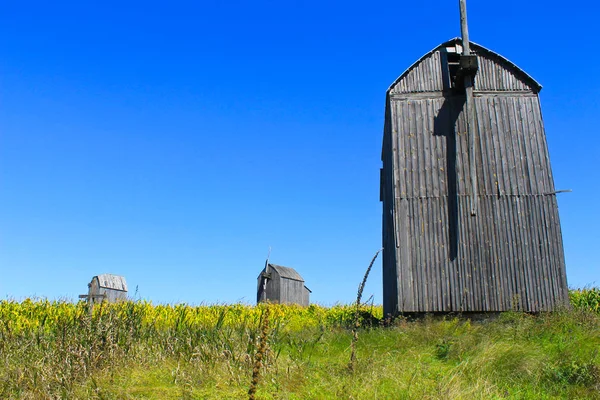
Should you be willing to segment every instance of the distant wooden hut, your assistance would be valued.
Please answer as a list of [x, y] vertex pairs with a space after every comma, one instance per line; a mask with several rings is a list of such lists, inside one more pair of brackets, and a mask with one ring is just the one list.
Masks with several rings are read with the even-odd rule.
[[311, 292], [305, 285], [305, 281], [295, 269], [291, 268], [269, 263], [267, 263], [265, 268], [261, 272], [258, 277], [257, 298], [257, 303], [264, 302], [269, 302], [283, 304], [299, 304], [304, 306], [308, 306], [310, 301], [309, 297]]
[[91, 303], [97, 303], [105, 300], [109, 302], [114, 302], [127, 299], [127, 293], [128, 291], [125, 277], [111, 274], [102, 274], [93, 277], [91, 281], [88, 285], [89, 290], [87, 295], [80, 295], [79, 298], [86, 298]]
[[[556, 196], [538, 95], [542, 86], [525, 72], [499, 54], [471, 42], [466, 57], [461, 38], [455, 38], [438, 46], [418, 60], [391, 85], [387, 92], [382, 156], [381, 197], [383, 204], [383, 271], [384, 314], [432, 312], [493, 312], [517, 309], [532, 312], [550, 310], [569, 302], [563, 248]], [[469, 121], [467, 101], [470, 95], [472, 111]], [[471, 94], [467, 96], [465, 86], [471, 86]]]

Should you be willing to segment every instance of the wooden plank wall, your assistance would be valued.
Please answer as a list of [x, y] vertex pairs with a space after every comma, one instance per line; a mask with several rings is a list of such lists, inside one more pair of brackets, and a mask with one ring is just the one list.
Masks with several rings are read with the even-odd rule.
[[[537, 93], [509, 67], [503, 66], [499, 57], [480, 56], [479, 90], [475, 92], [477, 119], [476, 163], [478, 187], [478, 214], [471, 217], [469, 207], [470, 181], [467, 134], [463, 112], [464, 96], [450, 95], [444, 91], [419, 92], [423, 89], [439, 88], [439, 52], [435, 52], [406, 76], [417, 74], [419, 79], [401, 80], [389, 91], [386, 110], [386, 124], [384, 128], [383, 175], [384, 312], [475, 312], [517, 309], [529, 311], [549, 310], [566, 302], [568, 297], [562, 240], [553, 180]], [[428, 74], [435, 75], [427, 81]]]
[[305, 289], [304, 286], [304, 282], [292, 279], [280, 278], [280, 302], [283, 304], [299, 304], [303, 305], [305, 297], [304, 293]]

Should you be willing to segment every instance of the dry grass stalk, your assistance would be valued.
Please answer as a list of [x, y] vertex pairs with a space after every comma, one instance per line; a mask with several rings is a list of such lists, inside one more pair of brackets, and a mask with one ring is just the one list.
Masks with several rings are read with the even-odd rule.
[[357, 293], [357, 297], [355, 305], [355, 311], [352, 331], [351, 352], [350, 361], [348, 365], [349, 371], [354, 371], [356, 362], [356, 344], [358, 340], [358, 329], [360, 326], [360, 308], [363, 291], [369, 274], [376, 259], [378, 255], [383, 249], [383, 247], [376, 252], [367, 269], [364, 276], [362, 281], [359, 286]]
[[260, 372], [263, 366], [263, 361], [266, 355], [267, 349], [267, 340], [269, 332], [269, 315], [270, 309], [267, 304], [264, 311], [263, 316], [260, 327], [261, 329], [259, 341], [259, 345], [255, 355], [251, 384], [249, 390], [248, 389], [249, 400], [254, 400], [260, 377]]

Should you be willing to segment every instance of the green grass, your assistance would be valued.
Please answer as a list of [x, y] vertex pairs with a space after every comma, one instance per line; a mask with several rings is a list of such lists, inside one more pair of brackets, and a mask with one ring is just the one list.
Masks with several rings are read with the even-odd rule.
[[[258, 399], [564, 399], [600, 399], [600, 316], [592, 301], [598, 289], [570, 293], [574, 309], [534, 316], [515, 312], [505, 313], [494, 319], [477, 321], [456, 317], [427, 317], [418, 321], [396, 320], [391, 327], [369, 326], [360, 329], [357, 345], [357, 362], [353, 371], [348, 369], [352, 336], [352, 306], [299, 308], [273, 305], [269, 346], [257, 391]], [[154, 306], [143, 303], [128, 303], [96, 309], [91, 316], [84, 304], [25, 302], [0, 302], [0, 399], [247, 399], [263, 307], [232, 306]], [[380, 307], [371, 310], [380, 317]], [[579, 305], [573, 299], [586, 298]]]

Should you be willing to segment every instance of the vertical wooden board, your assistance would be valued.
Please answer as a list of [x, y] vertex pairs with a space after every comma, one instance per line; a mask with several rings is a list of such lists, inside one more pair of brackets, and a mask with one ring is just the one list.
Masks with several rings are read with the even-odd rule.
[[533, 149], [537, 166], [536, 171], [536, 176], [538, 183], [538, 194], [544, 194], [554, 192], [554, 184], [551, 172], [551, 167], [548, 156], [546, 139], [544, 129], [541, 120], [541, 115], [539, 112], [539, 100], [536, 96], [529, 105], [531, 111], [532, 119], [529, 124], [534, 135], [533, 145]]
[[392, 145], [392, 156], [394, 168], [394, 198], [399, 198], [406, 189], [405, 187], [406, 183], [405, 174], [404, 146], [402, 142], [402, 138], [400, 133], [402, 128], [399, 126], [399, 122], [403, 116], [402, 111], [402, 103], [397, 100], [392, 100], [391, 131]]
[[421, 128], [423, 145], [422, 152], [424, 160], [424, 168], [423, 172], [424, 176], [424, 187], [421, 193], [422, 196], [429, 197], [433, 196], [433, 181], [432, 177], [433, 173], [432, 162], [433, 164], [432, 155], [432, 132], [430, 132], [429, 123], [430, 118], [429, 115], [429, 105], [430, 101], [426, 100], [422, 100], [420, 106], [421, 119], [420, 124]]
[[[487, 145], [491, 154], [491, 157], [489, 161], [491, 168], [491, 190], [488, 194], [496, 196], [499, 196], [503, 194], [505, 190], [504, 182], [502, 181], [503, 177], [501, 155], [499, 148], [498, 132], [497, 129], [493, 129], [491, 120], [495, 118], [495, 112], [486, 108], [487, 112], [483, 115], [481, 119], [484, 125], [484, 129], [487, 134], [486, 136], [487, 140]], [[482, 98], [482, 103], [485, 105], [489, 104], [488, 98]]]
[[[435, 147], [436, 169], [437, 177], [434, 181], [434, 195], [441, 196], [447, 195], [448, 190], [447, 181], [446, 158], [446, 143], [447, 137], [450, 133], [447, 126], [440, 127], [444, 130], [440, 132], [435, 131], [435, 119], [433, 120], [434, 126], [434, 134], [433, 138], [435, 142]], [[436, 99], [433, 104], [433, 108], [435, 112], [433, 115], [439, 116], [440, 121], [447, 121], [447, 118], [442, 120], [443, 116], [439, 114], [442, 113], [442, 100]], [[437, 186], [437, 195], [435, 192]]]
[[395, 112], [391, 115], [393, 119], [392, 123], [393, 129], [392, 133], [395, 158], [397, 167], [396, 170], [396, 178], [395, 182], [396, 186], [395, 194], [395, 198], [405, 197], [407, 192], [407, 182], [406, 153], [407, 151], [405, 141], [404, 142], [405, 136], [401, 123], [404, 119], [405, 115], [405, 103], [395, 100], [393, 103]]
[[538, 303], [539, 305], [537, 282], [536, 259], [536, 252], [533, 229], [531, 222], [531, 206], [535, 196], [526, 195], [521, 197], [520, 203], [521, 207], [521, 221], [523, 229], [523, 233], [526, 237], [524, 247], [526, 258], [526, 270], [528, 302], [528, 311], [537, 311]]
[[496, 281], [497, 283], [497, 289], [500, 293], [501, 301], [501, 310], [510, 310], [510, 300], [507, 298], [505, 289], [512, 290], [512, 280], [510, 274], [510, 269], [508, 257], [508, 253], [505, 216], [502, 212], [503, 208], [502, 207], [503, 197], [495, 197], [494, 200], [494, 227], [496, 242], [496, 246], [498, 250], [497, 259], [498, 264]]
[[457, 169], [457, 177], [463, 187], [459, 186], [459, 229], [461, 236], [461, 244], [460, 248], [464, 249], [461, 259], [460, 257], [462, 290], [462, 306], [464, 311], [473, 311], [475, 307], [475, 299], [478, 289], [474, 284], [476, 277], [475, 272], [476, 261], [474, 245], [475, 238], [470, 213], [470, 197], [466, 197], [472, 193], [470, 171], [469, 148], [466, 118], [468, 117], [464, 107], [459, 116], [457, 130], [460, 134], [456, 146], [460, 146], [457, 150], [457, 164], [461, 165]]
[[543, 222], [540, 220], [539, 201], [543, 199], [538, 196], [532, 196], [530, 199], [530, 204], [529, 208], [531, 236], [533, 251], [533, 257], [532, 268], [534, 273], [536, 285], [536, 291], [537, 311], [543, 311], [543, 305], [547, 303], [546, 291], [544, 289], [544, 255], [543, 246], [545, 245], [540, 235], [540, 228]]
[[429, 223], [429, 211], [428, 213], [429, 201], [428, 197], [419, 200], [421, 207], [422, 216], [421, 229], [422, 257], [422, 267], [424, 271], [425, 283], [424, 298], [425, 311], [431, 311], [434, 309], [432, 304], [434, 295], [434, 282], [432, 276], [432, 270], [430, 246]]
[[[476, 230], [474, 227], [474, 219], [471, 215], [470, 210], [470, 197], [461, 197], [461, 222], [463, 226], [464, 241], [466, 250], [463, 264], [465, 272], [465, 285], [466, 289], [465, 293], [468, 305], [466, 310], [471, 311], [477, 310], [477, 302], [479, 298], [479, 288], [476, 283], [478, 279], [478, 273], [477, 269], [478, 265], [476, 243]], [[472, 189], [469, 186], [469, 191]]]
[[481, 217], [479, 217], [479, 224], [482, 238], [480, 242], [481, 254], [481, 265], [483, 281], [484, 305], [484, 309], [487, 311], [493, 311], [496, 307], [496, 296], [492, 289], [495, 275], [494, 255], [492, 248], [493, 239], [492, 232], [493, 221], [491, 218], [490, 200], [494, 197], [486, 196], [480, 199], [479, 204], [481, 204]]
[[493, 105], [493, 99], [488, 98], [488, 103], [490, 106], [489, 111], [490, 109], [491, 122], [490, 131], [494, 140], [494, 147], [496, 158], [499, 162], [498, 167], [498, 177], [499, 195], [504, 195], [512, 193], [510, 183], [510, 176], [508, 162], [506, 154], [504, 135], [500, 130], [498, 124], [498, 118], [499, 120], [498, 112]]
[[509, 194], [514, 195], [520, 193], [517, 175], [518, 175], [517, 167], [519, 161], [515, 158], [514, 145], [514, 130], [511, 124], [514, 125], [514, 121], [510, 121], [506, 115], [506, 105], [501, 102], [499, 98], [494, 99], [496, 109], [498, 112], [498, 130], [504, 141], [504, 146], [503, 153], [506, 157], [508, 166], [508, 176], [510, 188]]
[[409, 126], [411, 149], [410, 157], [413, 189], [410, 196], [411, 198], [419, 196], [420, 187], [419, 160], [419, 138], [420, 136], [417, 130], [417, 112], [416, 108], [418, 101], [416, 100], [410, 100], [409, 103], [410, 116], [408, 120]]
[[408, 226], [409, 238], [409, 246], [411, 246], [411, 257], [407, 266], [412, 276], [412, 290], [411, 294], [413, 306], [409, 311], [419, 311], [419, 300], [418, 295], [421, 281], [419, 271], [415, 266], [419, 255], [419, 249], [417, 243], [417, 238], [415, 234], [416, 229], [415, 225], [418, 224], [418, 211], [415, 203], [414, 198], [409, 198], [408, 203], [409, 211], [408, 216], [409, 228]]
[[[497, 196], [494, 146], [490, 131], [486, 129], [486, 121], [488, 118], [480, 111], [478, 118], [480, 134], [480, 145], [482, 157], [482, 164], [484, 168], [484, 183], [479, 187], [485, 187], [480, 201], [483, 205], [482, 213], [480, 221], [483, 223], [483, 235], [484, 241], [480, 244], [484, 246], [483, 263], [485, 282], [484, 281], [486, 297], [488, 300], [487, 310], [495, 310], [499, 307], [496, 294], [493, 289], [495, 285], [497, 262], [495, 247], [495, 237], [493, 228], [494, 224], [494, 212], [492, 206], [493, 199]], [[479, 98], [480, 109], [483, 109], [483, 102]]]
[[412, 264], [417, 280], [415, 286], [417, 290], [416, 296], [417, 300], [417, 310], [423, 310], [425, 305], [425, 299], [427, 287], [426, 277], [424, 273], [423, 262], [423, 246], [422, 229], [423, 223], [422, 206], [422, 202], [419, 198], [412, 201], [414, 213], [413, 236], [415, 250], [414, 255], [416, 256]]
[[439, 240], [439, 244], [438, 255], [442, 270], [441, 272], [443, 277], [441, 290], [444, 304], [444, 310], [448, 311], [452, 309], [452, 301], [450, 291], [451, 286], [452, 288], [452, 276], [450, 268], [452, 261], [450, 254], [449, 231], [449, 226], [447, 220], [447, 215], [448, 211], [447, 204], [447, 196], [441, 196], [439, 199], [440, 209], [439, 207], [437, 217], [438, 219], [437, 232]]
[[429, 194], [437, 199], [440, 195], [440, 165], [439, 136], [436, 136], [435, 127], [435, 119], [439, 112], [437, 109], [435, 100], [432, 99], [427, 102], [427, 114], [429, 118], [427, 120], [427, 129], [431, 152], [431, 171], [430, 176], [431, 178]]
[[556, 195], [546, 195], [547, 206], [552, 214], [553, 220], [554, 251], [556, 263], [554, 266], [554, 270], [556, 275], [556, 279], [555, 283], [557, 294], [557, 302], [559, 302], [566, 298], [568, 299], [568, 293], [566, 277], [565, 264], [563, 250], [562, 237], [557, 204]]
[[522, 153], [523, 141], [523, 132], [522, 127], [524, 122], [521, 122], [522, 117], [519, 117], [518, 108], [515, 103], [517, 102], [521, 103], [525, 98], [520, 96], [513, 99], [504, 97], [503, 102], [506, 109], [506, 117], [509, 121], [509, 125], [512, 133], [513, 145], [513, 151], [515, 156], [516, 168], [516, 175], [518, 187], [518, 194], [523, 194], [530, 193], [525, 184], [525, 172], [524, 168], [525, 160]]
[[[477, 208], [475, 216], [470, 216], [473, 241], [473, 262], [475, 277], [476, 292], [478, 303], [475, 310], [486, 310], [488, 301], [486, 273], [487, 269], [485, 254], [485, 227], [481, 225], [485, 218], [485, 209], [482, 204], [486, 197], [481, 195], [486, 193], [485, 185], [486, 171], [487, 173], [485, 154], [485, 150], [482, 146], [483, 141], [482, 137], [487, 134], [480, 130], [477, 115], [476, 115], [474, 128], [476, 133], [473, 137], [475, 142], [473, 148], [475, 152], [475, 156], [477, 188], [475, 195], [477, 196]], [[471, 187], [471, 192], [475, 189]]]
[[560, 225], [558, 219], [558, 210], [555, 203], [555, 195], [544, 196], [544, 211], [549, 222], [549, 230], [548, 230], [551, 246], [552, 262], [549, 266], [550, 275], [552, 280], [553, 297], [557, 303], [560, 299], [562, 290], [566, 285], [563, 280], [560, 271], [564, 270], [564, 259], [562, 256], [562, 250], [560, 234]]
[[487, 84], [487, 80], [483, 77], [487, 77], [491, 75], [491, 71], [489, 61], [485, 57], [479, 56], [478, 58], [480, 62], [480, 66], [482, 70], [481, 73], [476, 75], [475, 80], [475, 90], [482, 90], [486, 91], [490, 90]]
[[501, 289], [502, 267], [502, 240], [498, 232], [498, 221], [497, 217], [498, 197], [494, 196], [490, 196], [488, 199], [489, 203], [488, 216], [488, 226], [492, 243], [492, 253], [491, 258], [493, 265], [493, 275], [491, 285], [491, 290], [495, 295], [495, 306], [493, 311], [501, 311], [505, 310], [504, 305], [505, 304], [503, 292]]
[[540, 305], [543, 304], [543, 300], [541, 296], [540, 285], [541, 280], [540, 269], [540, 264], [539, 247], [536, 226], [537, 222], [535, 218], [535, 210], [539, 196], [528, 196], [524, 199], [527, 203], [527, 231], [529, 235], [529, 248], [527, 249], [529, 253], [529, 264], [528, 266], [531, 276], [532, 287], [530, 289], [530, 296], [532, 300], [535, 311], [540, 311]]
[[[447, 262], [448, 283], [447, 288], [450, 306], [452, 311], [457, 311], [459, 308], [459, 303], [457, 297], [457, 290], [459, 286], [458, 281], [458, 275], [457, 271], [458, 265], [458, 249], [456, 250], [457, 254], [452, 259], [450, 256], [452, 252], [452, 246], [451, 242], [453, 239], [450, 235], [450, 220], [452, 216], [449, 209], [449, 197], [443, 197], [444, 212], [441, 214], [442, 220], [443, 232], [446, 245], [443, 253]], [[454, 240], [458, 241], [458, 237]]]
[[558, 281], [559, 291], [559, 298], [560, 306], [568, 305], [569, 300], [568, 285], [566, 273], [565, 260], [561, 228], [559, 217], [557, 200], [556, 195], [550, 195], [548, 200], [549, 202], [549, 207], [552, 211], [556, 219], [555, 230], [556, 242], [555, 249], [557, 261], [556, 269], [558, 269], [557, 274], [559, 277]]
[[486, 296], [486, 278], [485, 280], [486, 267], [484, 255], [485, 248], [484, 233], [484, 228], [481, 223], [480, 223], [485, 216], [485, 210], [482, 206], [481, 202], [482, 198], [478, 195], [478, 208], [476, 216], [469, 216], [470, 220], [472, 232], [473, 250], [472, 260], [474, 279], [475, 277], [474, 284], [476, 288], [475, 292], [477, 301], [475, 311], [480, 310], [485, 310], [487, 297]]
[[523, 310], [524, 301], [523, 296], [523, 292], [524, 284], [522, 274], [523, 276], [523, 264], [521, 256], [520, 242], [519, 233], [517, 213], [516, 196], [511, 196], [506, 199], [508, 200], [509, 212], [508, 216], [510, 221], [510, 228], [512, 243], [512, 250], [516, 284], [516, 294], [518, 297], [518, 310]]
[[[474, 148], [475, 155], [477, 190], [475, 194], [479, 197], [480, 194], [486, 194], [487, 161], [485, 157], [487, 155], [485, 150], [482, 146], [483, 141], [482, 136], [484, 136], [488, 133], [482, 131], [479, 126], [479, 115], [477, 115], [477, 111], [478, 107], [475, 106], [474, 129], [475, 134], [473, 135], [474, 143], [473, 150]], [[477, 100], [473, 103], [477, 104]], [[471, 181], [469, 181], [469, 185], [471, 185]], [[467, 143], [470, 141], [467, 138]]]
[[415, 92], [423, 92], [424, 90], [424, 82], [423, 78], [424, 72], [423, 74], [423, 69], [426, 68], [426, 61], [425, 63], [421, 63], [416, 66], [415, 71], [414, 77], [416, 84]]
[[511, 225], [509, 220], [508, 197], [503, 197], [499, 199], [499, 213], [502, 219], [503, 225], [503, 234], [505, 255], [503, 257], [505, 261], [504, 268], [504, 276], [507, 284], [503, 285], [504, 291], [504, 295], [508, 303], [508, 309], [514, 309], [513, 303], [515, 295], [517, 291], [517, 283], [514, 258], [512, 251], [513, 247], [511, 231]]
[[410, 268], [411, 252], [411, 243], [409, 239], [409, 218], [408, 200], [404, 199], [399, 200], [398, 224], [399, 230], [400, 244], [399, 249], [401, 256], [398, 265], [398, 275], [401, 298], [402, 310], [404, 310], [411, 304], [412, 298], [412, 285], [413, 279], [412, 272]]
[[516, 239], [516, 247], [517, 259], [519, 263], [518, 274], [520, 281], [519, 295], [522, 300], [521, 304], [522, 310], [526, 311], [528, 308], [529, 299], [528, 298], [528, 289], [529, 283], [528, 274], [527, 245], [527, 235], [525, 234], [523, 224], [522, 197], [518, 195], [510, 197], [513, 210], [513, 229]]
[[457, 131], [457, 165], [458, 163], [457, 172], [457, 179], [460, 183], [458, 193], [467, 195], [471, 195], [471, 176], [470, 171], [469, 148], [469, 138], [466, 119], [467, 117], [466, 109], [464, 107], [458, 118]]
[[489, 295], [488, 276], [490, 265], [489, 266], [488, 250], [489, 252], [486, 221], [487, 213], [487, 196], [478, 196], [478, 206], [477, 215], [471, 217], [473, 220], [476, 237], [476, 256], [478, 260], [477, 265], [478, 279], [478, 283], [480, 286], [480, 311], [488, 311], [490, 300]]
[[525, 183], [526, 193], [531, 194], [539, 194], [537, 178], [537, 172], [535, 166], [535, 158], [532, 152], [532, 139], [535, 134], [535, 129], [530, 129], [530, 119], [533, 115], [527, 110], [523, 116], [523, 106], [529, 102], [523, 101], [515, 105], [515, 113], [521, 115], [524, 124], [519, 128], [523, 131], [522, 141], [523, 151], [522, 151], [524, 159], [523, 164], [525, 176]]
[[398, 198], [395, 200], [397, 209], [396, 212], [397, 235], [399, 244], [398, 249], [398, 261], [396, 267], [396, 274], [397, 280], [396, 284], [399, 289], [399, 309], [403, 311], [410, 299], [408, 296], [411, 289], [411, 276], [408, 269], [410, 254], [410, 250], [408, 238], [408, 218], [407, 199]]
[[[536, 228], [540, 251], [540, 262], [538, 266], [540, 277], [539, 286], [540, 284], [540, 291], [542, 292], [543, 304], [548, 304], [551, 299], [549, 291], [547, 289], [547, 266], [551, 264], [551, 257], [549, 253], [549, 244], [546, 237], [546, 231], [544, 217], [544, 212], [540, 204], [536, 204], [536, 206], [533, 210], [537, 221]], [[539, 202], [542, 199], [538, 199]]]
[[387, 136], [389, 139], [389, 146], [386, 150], [391, 174], [388, 178], [392, 181], [387, 199], [390, 203], [384, 210], [384, 218], [388, 218], [391, 233], [388, 238], [387, 245], [384, 243], [384, 257], [388, 256], [384, 265], [384, 271], [387, 270], [387, 279], [384, 283], [384, 304], [385, 312], [394, 314], [398, 312], [399, 298], [398, 293], [400, 289], [399, 282], [399, 263], [401, 259], [399, 255], [399, 247], [400, 240], [399, 236], [401, 232], [397, 221], [398, 207], [397, 203], [403, 183], [400, 170], [401, 162], [398, 149], [398, 101], [391, 99], [389, 95], [387, 97], [389, 104], [389, 116], [390, 120], [387, 125], [389, 130]]
[[[464, 270], [465, 256], [466, 252], [463, 222], [463, 214], [461, 211], [461, 203], [465, 194], [464, 181], [464, 170], [462, 162], [462, 154], [463, 150], [461, 144], [461, 140], [462, 118], [458, 117], [455, 123], [454, 129], [456, 152], [456, 165], [454, 166], [456, 175], [456, 200], [456, 216], [452, 215], [450, 218], [456, 218], [456, 258], [454, 263], [456, 282], [454, 289], [456, 300], [456, 311], [463, 311], [464, 289]], [[457, 101], [455, 99], [452, 104], [452, 113], [458, 113]]]
[[511, 229], [513, 233], [514, 246], [515, 262], [517, 267], [516, 272], [518, 285], [519, 305], [519, 310], [525, 310], [526, 301], [527, 301], [526, 291], [525, 268], [526, 268], [523, 251], [523, 243], [522, 230], [520, 226], [520, 221], [519, 196], [512, 196], [509, 198], [511, 211], [510, 216], [512, 223], [512, 227]]
[[427, 267], [429, 268], [430, 286], [430, 310], [435, 311], [439, 310], [439, 306], [438, 302], [439, 296], [438, 291], [438, 287], [440, 283], [439, 279], [439, 275], [437, 272], [439, 269], [439, 265], [435, 263], [435, 225], [433, 209], [436, 205], [437, 199], [432, 198], [428, 198], [427, 203], [426, 236], [428, 244], [427, 249]]
[[429, 247], [428, 224], [428, 199], [425, 198], [419, 199], [421, 216], [420, 234], [421, 236], [420, 243], [421, 241], [421, 264], [420, 268], [423, 270], [424, 282], [425, 284], [423, 294], [424, 295], [423, 304], [426, 308], [426, 311], [431, 311], [431, 299], [433, 295], [432, 291], [433, 283], [431, 277], [431, 271]]
[[440, 200], [438, 196], [431, 199], [430, 207], [431, 233], [432, 237], [431, 242], [431, 260], [433, 267], [433, 279], [435, 283], [435, 296], [434, 309], [440, 311], [444, 311], [442, 289], [444, 281], [443, 272], [443, 266], [441, 262], [439, 252], [440, 248], [439, 225]]
[[408, 261], [407, 270], [410, 271], [412, 283], [411, 284], [412, 290], [410, 294], [411, 300], [411, 308], [406, 310], [410, 312], [417, 311], [419, 310], [419, 303], [418, 294], [420, 287], [420, 277], [419, 270], [414, 266], [417, 262], [419, 250], [417, 243], [417, 239], [415, 235], [415, 224], [417, 224], [418, 212], [415, 205], [414, 199], [409, 199], [407, 202], [409, 207], [408, 218], [409, 246], [411, 246], [411, 256]]
[[556, 261], [554, 250], [554, 243], [551, 225], [545, 200], [544, 198], [540, 198], [540, 211], [543, 227], [543, 236], [544, 244], [547, 250], [548, 257], [545, 264], [541, 266], [543, 269], [544, 280], [543, 278], [544, 289], [550, 299], [554, 299], [554, 294], [556, 289], [554, 285], [554, 275], [551, 267], [554, 266]]
[[556, 291], [556, 288], [554, 284], [555, 276], [553, 269], [556, 264], [554, 249], [554, 243], [550, 219], [550, 217], [545, 199], [541, 198], [540, 205], [540, 210], [544, 224], [544, 238], [548, 251], [548, 263], [543, 266], [544, 281], [544, 289], [550, 298], [554, 299]]
[[443, 90], [442, 79], [441, 66], [440, 51], [435, 51], [432, 56], [432, 76], [434, 80], [433, 89], [437, 91]]
[[503, 231], [504, 241], [504, 248], [506, 252], [505, 259], [505, 268], [506, 272], [505, 274], [508, 285], [504, 286], [505, 290], [505, 296], [509, 303], [509, 309], [514, 309], [514, 298], [517, 294], [518, 290], [517, 267], [516, 256], [514, 253], [514, 245], [512, 233], [512, 225], [510, 216], [509, 197], [505, 196], [500, 199], [500, 214], [502, 218], [504, 227]]
[[426, 164], [428, 156], [428, 150], [426, 142], [426, 133], [423, 128], [424, 123], [423, 112], [423, 100], [413, 102], [415, 103], [415, 132], [417, 145], [415, 154], [416, 162], [416, 170], [419, 184], [418, 187], [417, 196], [422, 197], [427, 196], [426, 188], [427, 186], [427, 166]]
[[552, 210], [555, 216], [556, 220], [555, 234], [557, 239], [556, 250], [558, 262], [557, 268], [559, 268], [558, 274], [560, 278], [559, 282], [562, 290], [561, 294], [562, 298], [561, 301], [568, 302], [568, 291], [564, 251], [562, 236], [562, 230], [559, 217], [559, 213], [558, 204], [557, 200], [556, 195], [550, 195], [549, 198], [551, 210]]
[[467, 236], [465, 226], [464, 197], [459, 197], [458, 202], [458, 221], [459, 243], [457, 247], [458, 251], [457, 258], [457, 268], [458, 286], [457, 286], [459, 298], [459, 311], [469, 311], [469, 304], [466, 297], [466, 293], [468, 292], [468, 271], [467, 267], [468, 259]]
[[519, 112], [523, 118], [523, 129], [527, 132], [528, 138], [526, 145], [526, 149], [529, 153], [528, 165], [530, 173], [531, 187], [531, 194], [539, 194], [544, 193], [546, 184], [544, 176], [544, 172], [541, 166], [540, 151], [537, 137], [538, 133], [534, 122], [535, 114], [531, 108], [529, 99], [523, 99], [523, 101], [518, 104], [519, 108]]
[[406, 154], [407, 168], [407, 198], [414, 198], [418, 190], [418, 180], [415, 174], [414, 168], [416, 155], [416, 139], [414, 121], [412, 114], [414, 108], [412, 102], [408, 101], [406, 104], [406, 118], [402, 121], [404, 128], [404, 136], [407, 150]]
[[518, 201], [519, 210], [519, 221], [521, 236], [521, 247], [523, 251], [524, 278], [526, 283], [525, 290], [528, 311], [534, 311], [535, 295], [534, 297], [535, 292], [534, 277], [532, 269], [533, 267], [531, 251], [532, 253], [530, 231], [528, 221], [528, 214], [529, 212], [527, 200], [530, 196], [518, 196], [519, 202]]
[[545, 135], [541, 121], [541, 116], [539, 113], [539, 100], [537, 96], [524, 99], [520, 111], [526, 114], [525, 122], [527, 131], [532, 137], [531, 143], [532, 151], [538, 154], [532, 154], [533, 158], [538, 166], [534, 170], [536, 185], [536, 194], [543, 194], [552, 191], [553, 185], [549, 176], [550, 166], [549, 162], [546, 162], [547, 154], [547, 147], [545, 143]]
[[494, 61], [490, 59], [490, 68], [491, 76], [489, 80], [489, 85], [488, 83], [489, 90], [497, 91], [498, 89], [498, 85], [497, 83], [498, 79], [497, 75], [498, 73], [498, 69], [495, 62]]
[[517, 189], [514, 184], [513, 174], [515, 161], [512, 155], [511, 148], [512, 142], [511, 142], [509, 133], [507, 133], [508, 129], [504, 125], [502, 112], [499, 107], [496, 108], [496, 99], [489, 99], [493, 106], [498, 139], [499, 141], [499, 150], [502, 161], [503, 175], [503, 180], [505, 187], [504, 193], [507, 195], [511, 195], [516, 193]]
[[540, 143], [540, 151], [543, 169], [546, 175], [546, 180], [549, 184], [550, 187], [547, 188], [546, 192], [554, 192], [554, 183], [547, 142], [546, 137], [541, 111], [539, 99], [537, 96], [536, 98], [535, 104], [532, 105], [532, 109], [536, 116], [534, 120], [536, 127], [536, 132], [539, 132], [537, 136]]
[[499, 234], [500, 220], [498, 212], [498, 197], [504, 194], [504, 189], [501, 154], [499, 150], [499, 144], [497, 124], [492, 124], [491, 120], [496, 118], [495, 110], [491, 110], [486, 106], [490, 104], [488, 98], [481, 98], [482, 108], [485, 112], [481, 116], [479, 120], [482, 124], [484, 133], [482, 147], [487, 150], [487, 154], [488, 169], [487, 174], [489, 185], [486, 186], [486, 196], [488, 200], [489, 206], [486, 212], [486, 223], [488, 230], [488, 238], [491, 242], [491, 250], [490, 261], [492, 264], [492, 279], [490, 285], [490, 290], [494, 292], [495, 310], [504, 310], [504, 294], [502, 288], [505, 283], [501, 283], [503, 276], [501, 269], [505, 264], [504, 259], [503, 244], [504, 238]]
[[485, 104], [480, 97], [475, 97], [475, 104], [477, 132], [479, 151], [481, 155], [481, 165], [484, 171], [478, 177], [478, 183], [479, 193], [483, 195], [488, 195], [494, 193], [493, 179], [491, 179], [493, 165], [492, 154], [490, 154], [490, 148], [489, 143], [490, 137], [490, 132], [486, 128], [486, 111], [484, 107]]

